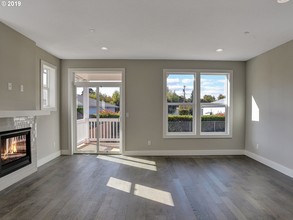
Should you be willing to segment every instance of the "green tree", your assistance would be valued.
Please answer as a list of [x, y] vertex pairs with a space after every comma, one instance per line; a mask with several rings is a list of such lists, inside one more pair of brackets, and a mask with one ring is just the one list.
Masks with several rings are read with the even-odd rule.
[[222, 94], [219, 94], [218, 99], [219, 100], [226, 98], [227, 97]]
[[100, 101], [103, 101], [107, 103], [111, 103], [112, 101], [112, 97], [108, 96], [105, 94], [99, 93], [100, 99]]
[[167, 102], [178, 102], [184, 97], [179, 98], [181, 97], [174, 92], [176, 91], [171, 92], [173, 91], [170, 91], [167, 87], [167, 95], [166, 93], [167, 98]]
[[192, 107], [188, 105], [180, 105], [179, 108], [179, 115], [192, 115]]
[[210, 95], [204, 95], [202, 99], [201, 100], [202, 103], [210, 103], [216, 101], [216, 98], [214, 96]]
[[120, 92], [119, 91], [115, 91], [112, 96], [112, 99], [111, 104], [113, 104], [117, 106], [120, 106]]
[[96, 99], [97, 94], [96, 93], [92, 88], [89, 88], [89, 97], [93, 99]]

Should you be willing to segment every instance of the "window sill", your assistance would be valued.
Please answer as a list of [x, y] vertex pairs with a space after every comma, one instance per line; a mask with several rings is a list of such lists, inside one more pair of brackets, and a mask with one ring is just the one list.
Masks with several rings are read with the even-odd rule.
[[199, 135], [189, 134], [191, 135], [186, 134], [182, 135], [174, 134], [164, 134], [163, 137], [165, 139], [175, 139], [173, 138], [181, 139], [231, 139], [232, 137], [232, 135], [220, 134], [203, 134]]
[[56, 107], [42, 107], [42, 110], [47, 111], [53, 112], [58, 110], [57, 109]]

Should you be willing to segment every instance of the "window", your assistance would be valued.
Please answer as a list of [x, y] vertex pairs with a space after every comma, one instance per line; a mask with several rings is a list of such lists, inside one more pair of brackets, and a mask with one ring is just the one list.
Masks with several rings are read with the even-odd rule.
[[231, 137], [231, 113], [232, 111], [230, 103], [231, 97], [230, 90], [232, 79], [232, 71], [222, 71], [190, 70], [164, 70], [164, 100], [163, 113], [164, 117], [163, 124], [163, 133], [165, 138], [188, 138], [227, 137]]
[[56, 110], [56, 67], [44, 61], [41, 61], [41, 109], [46, 110], [52, 110], [52, 111]]

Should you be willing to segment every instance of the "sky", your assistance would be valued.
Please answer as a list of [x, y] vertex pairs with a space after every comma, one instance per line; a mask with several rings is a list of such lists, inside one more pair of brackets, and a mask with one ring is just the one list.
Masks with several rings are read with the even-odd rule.
[[[116, 91], [119, 91], [119, 88], [117, 87], [100, 87], [100, 93], [105, 94], [108, 96], [111, 96], [112, 98], [112, 94]], [[77, 87], [77, 94], [80, 95], [82, 94], [83, 88], [84, 87]], [[92, 87], [93, 90], [96, 91], [96, 87]]]
[[[200, 96], [202, 99], [204, 95], [211, 95], [216, 97], [216, 98], [221, 94], [225, 95], [225, 97], [227, 93], [226, 90], [226, 84], [227, 80], [225, 75], [201, 75], [201, 92]], [[185, 90], [186, 92], [186, 98], [190, 98], [193, 89], [194, 75], [192, 74], [172, 74], [167, 77], [167, 86], [169, 90], [174, 91], [178, 95], [183, 95], [183, 86], [186, 86]]]

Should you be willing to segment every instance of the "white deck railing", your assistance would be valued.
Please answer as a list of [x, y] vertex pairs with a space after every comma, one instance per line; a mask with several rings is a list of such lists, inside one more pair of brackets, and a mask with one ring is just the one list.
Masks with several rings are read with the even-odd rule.
[[[120, 119], [118, 118], [100, 118], [99, 121], [99, 141], [119, 141], [120, 137]], [[77, 136], [78, 142], [82, 142], [87, 139], [90, 141], [97, 141], [97, 136], [96, 138], [97, 130], [97, 121], [94, 117], [90, 119], [86, 120], [85, 119], [77, 120]]]

